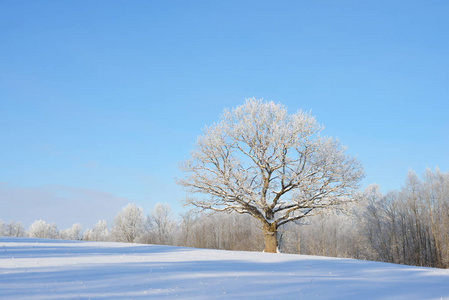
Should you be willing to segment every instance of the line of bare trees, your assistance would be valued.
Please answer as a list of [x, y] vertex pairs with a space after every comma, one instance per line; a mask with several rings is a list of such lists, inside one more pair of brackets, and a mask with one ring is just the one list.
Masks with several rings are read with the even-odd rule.
[[202, 248], [237, 250], [254, 250], [261, 251], [263, 247], [263, 237], [252, 218], [235, 214], [199, 214], [192, 212], [187, 212], [181, 215], [180, 220], [176, 221], [169, 205], [157, 203], [151, 212], [145, 216], [143, 210], [135, 204], [129, 204], [116, 215], [110, 228], [105, 220], [100, 220], [91, 228], [87, 228], [83, 233], [81, 224], [78, 223], [64, 230], [58, 230], [56, 224], [38, 220], [32, 223], [26, 231], [21, 223], [12, 222], [5, 224], [0, 221], [0, 236], [58, 239], [93, 241], [111, 241], [133, 243], [141, 243], [165, 245], [173, 245]]
[[200, 214], [192, 212], [186, 212], [180, 216], [180, 220], [176, 221], [168, 204], [162, 204], [158, 203], [148, 215], [144, 216], [142, 209], [133, 204], [126, 205], [115, 217], [110, 231], [109, 232], [105, 221], [99, 221], [94, 228], [86, 230], [83, 236], [83, 240], [98, 241], [106, 241], [133, 242], [164, 245], [172, 245], [201, 248], [236, 250], [254, 250], [261, 251], [263, 247], [263, 236], [259, 231], [258, 224], [251, 217], [234, 214]]
[[[360, 199], [344, 210], [327, 210], [316, 216], [283, 226], [278, 229], [278, 243], [281, 252], [288, 253], [342, 257], [442, 268], [449, 268], [449, 173], [427, 169], [421, 178], [410, 170], [402, 189], [381, 195], [378, 185], [370, 185], [356, 198]], [[146, 216], [142, 209], [133, 204], [129, 204], [118, 213], [110, 227], [102, 219], [92, 228], [88, 228], [83, 232], [80, 224], [74, 224], [70, 229], [58, 230], [55, 224], [49, 224], [41, 220], [35, 221], [26, 231], [20, 223], [11, 222], [7, 224], [0, 221], [0, 236], [22, 236], [94, 241], [112, 241], [155, 244], [233, 250], [260, 251], [264, 250], [264, 237], [260, 229], [260, 223], [249, 216], [232, 213], [228, 214], [187, 212], [175, 219], [169, 205], [158, 203]]]
[[381, 196], [376, 186], [372, 186], [367, 192], [369, 196], [366, 214], [366, 235], [369, 242], [376, 254], [378, 260], [404, 264], [449, 268], [449, 173], [443, 173], [438, 170], [434, 172], [428, 169], [421, 180], [415, 173], [410, 170], [403, 188], [399, 191], [393, 191]]
[[449, 268], [449, 173], [442, 173], [438, 169], [433, 172], [428, 168], [420, 179], [413, 171], [409, 172], [403, 187], [399, 190], [381, 194], [377, 185], [369, 185], [360, 196], [358, 203], [347, 212], [332, 211], [309, 219], [306, 223], [294, 224], [280, 232], [281, 238], [281, 248], [284, 252], [354, 258], [421, 266]]

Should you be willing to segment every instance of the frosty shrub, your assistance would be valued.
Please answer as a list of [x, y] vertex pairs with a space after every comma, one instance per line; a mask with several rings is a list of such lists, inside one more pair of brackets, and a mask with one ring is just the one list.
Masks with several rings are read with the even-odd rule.
[[36, 220], [35, 222], [31, 224], [27, 232], [28, 236], [34, 238], [42, 238], [55, 239], [59, 237], [59, 233], [55, 223], [49, 224], [42, 220]]

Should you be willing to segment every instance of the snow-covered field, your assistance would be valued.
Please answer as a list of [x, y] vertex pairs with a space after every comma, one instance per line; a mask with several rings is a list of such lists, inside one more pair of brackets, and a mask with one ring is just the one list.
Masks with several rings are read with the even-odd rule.
[[80, 242], [23, 238], [0, 238], [0, 299], [160, 299], [218, 299], [413, 299], [449, 299], [449, 270], [442, 270], [354, 260], [294, 255], [210, 250], [150, 245], [92, 242]]

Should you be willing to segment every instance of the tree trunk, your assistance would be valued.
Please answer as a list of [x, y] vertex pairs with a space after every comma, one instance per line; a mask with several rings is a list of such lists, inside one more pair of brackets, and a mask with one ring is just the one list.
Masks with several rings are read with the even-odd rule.
[[275, 253], [277, 253], [277, 233], [276, 228], [272, 228], [272, 226], [268, 227], [263, 228], [264, 238], [265, 247], [264, 252]]

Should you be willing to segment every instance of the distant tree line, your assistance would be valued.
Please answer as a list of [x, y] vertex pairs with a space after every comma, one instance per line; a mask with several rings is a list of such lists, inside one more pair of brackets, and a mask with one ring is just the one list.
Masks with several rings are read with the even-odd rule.
[[307, 223], [295, 224], [281, 232], [281, 248], [284, 252], [354, 258], [411, 265], [445, 268], [449, 268], [449, 173], [442, 173], [438, 169], [434, 172], [427, 168], [421, 179], [412, 171], [408, 173], [406, 181], [400, 190], [381, 194], [377, 185], [370, 185], [359, 196], [360, 200], [346, 213], [335, 211], [309, 219]]
[[[378, 185], [370, 185], [356, 197], [359, 199], [342, 210], [324, 210], [318, 215], [299, 222], [292, 222], [278, 228], [278, 243], [281, 252], [289, 253], [343, 257], [431, 267], [449, 268], [449, 173], [443, 173], [438, 170], [432, 171], [428, 169], [421, 178], [410, 170], [402, 189], [381, 195]], [[129, 204], [116, 215], [110, 228], [103, 219], [93, 227], [83, 231], [80, 224], [75, 224], [70, 228], [59, 231], [54, 223], [50, 224], [38, 219], [26, 231], [20, 223], [10, 222], [6, 224], [0, 221], [0, 236], [24, 236], [42, 238], [96, 241], [110, 241], [167, 245], [233, 250], [260, 251], [264, 250], [264, 237], [258, 222], [249, 216], [235, 213], [224, 214], [212, 213], [186, 212], [175, 219], [169, 205], [159, 203], [146, 215], [136, 204]]]

